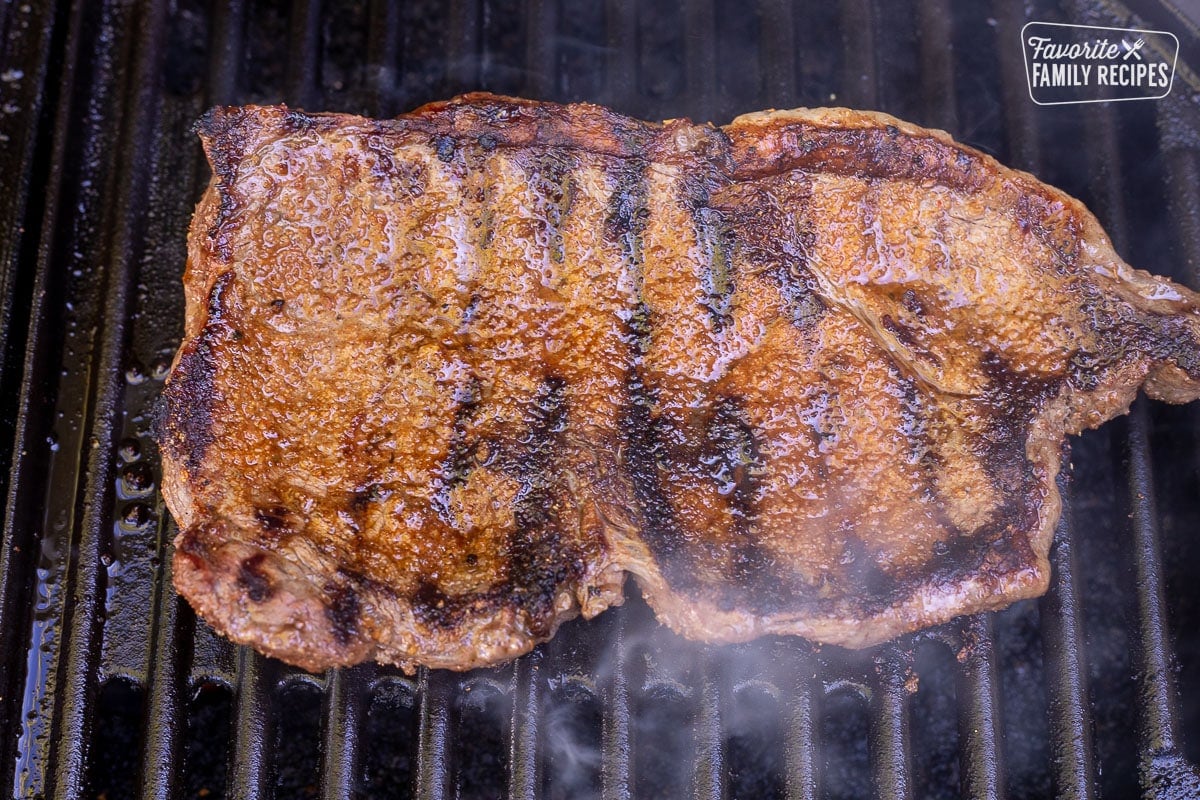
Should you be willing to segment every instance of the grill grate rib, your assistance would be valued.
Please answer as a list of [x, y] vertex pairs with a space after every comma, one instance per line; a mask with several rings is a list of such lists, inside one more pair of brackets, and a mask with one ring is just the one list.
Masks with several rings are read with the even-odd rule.
[[1088, 800], [1095, 796], [1095, 765], [1092, 753], [1092, 720], [1087, 704], [1086, 671], [1082, 663], [1082, 635], [1077, 604], [1076, 568], [1071, 542], [1073, 530], [1072, 492], [1066, 476], [1070, 469], [1069, 459], [1065, 457], [1057, 484], [1063, 499], [1063, 513], [1056, 531], [1051, 556], [1053, 575], [1050, 590], [1040, 604], [1042, 624], [1046, 633], [1045, 651], [1051, 708], [1050, 718], [1056, 795], [1069, 800]]
[[[154, 187], [175, 179], [163, 154], [195, 153], [195, 168], [182, 183], [194, 195], [207, 179], [207, 168], [177, 121], [193, 107], [247, 101], [250, 80], [271, 98], [314, 109], [342, 95], [323, 80], [330, 42], [352, 0], [293, 0], [286, 15], [285, 62], [278, 78], [243, 75], [242, 60], [256, 45], [257, 2], [77, 1], [39, 8], [32, 31], [10, 47], [18, 10], [0, 8], [3, 58], [32, 65], [22, 96], [32, 109], [12, 162], [21, 169], [16, 193], [0, 200], [4, 234], [0, 316], [7, 326], [29, 308], [25, 350], [0, 547], [0, 652], [20, 655], [0, 662], [0, 729], [23, 731], [0, 751], [0, 774], [19, 796], [84, 797], [96, 695], [106, 679], [130, 680], [144, 688], [140, 796], [180, 797], [186, 698], [191, 687], [211, 681], [234, 690], [227, 796], [251, 799], [275, 795], [276, 734], [290, 717], [278, 701], [279, 687], [310, 679], [214, 637], [170, 589], [169, 542], [176, 532], [161, 506], [155, 528], [157, 558], [140, 669], [136, 657], [111, 655], [107, 593], [121, 586], [103, 559], [115, 552], [117, 444], [143, 396], [121, 383], [135, 335], [147, 328], [136, 293], [143, 271], [179, 271], [147, 260], [172, 251], [148, 235], [163, 236]], [[731, 734], [741, 685], [762, 682], [783, 710], [783, 795], [815, 800], [822, 788], [840, 797], [818, 743], [823, 710], [839, 707], [830, 696], [846, 691], [866, 699], [866, 747], [874, 792], [898, 800], [921, 795], [914, 764], [926, 757], [912, 746], [910, 680], [920, 670], [915, 643], [930, 642], [955, 652], [960, 794], [974, 798], [1006, 797], [1006, 731], [1021, 724], [1002, 715], [1004, 658], [997, 637], [1005, 619], [981, 616], [887, 646], [856, 660], [789, 640], [729, 651], [649, 641], [646, 613], [628, 606], [590, 624], [597, 644], [543, 648], [487, 681], [507, 698], [506, 795], [514, 800], [556, 795], [545, 746], [555, 683], [580, 671], [600, 710], [598, 796], [618, 800], [637, 795], [639, 748], [657, 746], [640, 724], [664, 684], [687, 683], [669, 700], [685, 709], [689, 735], [678, 737], [682, 792], [713, 800], [733, 796]], [[775, 0], [754, 3], [759, 97], [730, 96], [733, 70], [722, 48], [726, 7], [713, 0], [692, 0], [681, 7], [677, 53], [649, 53], [644, 38], [649, 27], [664, 24], [655, 4], [607, 0], [603, 14], [602, 101], [633, 114], [721, 120], [731, 107], [790, 106], [818, 91], [810, 79], [828, 58], [838, 104], [875, 108], [892, 80], [877, 44], [890, 34], [875, 0], [844, 0], [818, 35], [805, 27], [822, 12]], [[512, 51], [492, 34], [517, 3], [464, 0], [429, 7], [445, 36], [440, 77], [426, 86], [400, 77], [417, 73], [402, 5], [363, 0], [365, 68], [343, 97], [378, 116], [479, 86], [518, 86], [527, 95], [554, 99], [570, 91], [560, 74], [568, 0], [529, 0]], [[1138, 401], [1125, 431], [1131, 546], [1136, 575], [1132, 635], [1142, 789], [1148, 797], [1179, 797], [1200, 789], [1200, 778], [1183, 754], [1176, 685], [1151, 447], [1152, 409]], [[1053, 148], [1028, 97], [1020, 51], [1010, 46], [1029, 13], [1017, 3], [967, 4], [995, 17], [992, 28], [963, 29], [964, 11], [945, 0], [910, 0], [917, 32], [913, 74], [920, 74], [920, 122], [956, 131], [969, 115], [956, 99], [971, 91], [959, 51], [990, 35], [998, 61], [1004, 126], [1004, 161], [1036, 172]], [[1052, 591], [1038, 603], [1050, 742], [1045, 770], [1056, 796], [1087, 799], [1100, 791], [1082, 612], [1088, 587], [1071, 545], [1077, 530], [1066, 458], [1059, 483], [1065, 512], [1056, 534]], [[409, 686], [415, 708], [413, 797], [432, 800], [461, 796], [459, 749], [470, 732], [459, 706], [473, 679], [424, 670]], [[323, 684], [319, 795], [327, 800], [357, 796], [362, 779], [367, 711], [380, 685], [400, 679], [392, 669], [364, 667], [330, 672]], [[1184, 134], [1195, 108], [1160, 105], [1159, 128], [1174, 233], [1196, 285], [1200, 282], [1200, 147]], [[1122, 174], [1120, 109], [1092, 107], [1083, 112], [1091, 204], [1125, 253], [1127, 176]], [[169, 29], [181, 13], [201, 16], [210, 44], [194, 97], [174, 97], [163, 76]], [[646, 80], [647, 64], [677, 58], [681, 84]], [[1109, 14], [1082, 0], [1065, 4], [1071, 16], [1107, 24]], [[15, 346], [0, 351], [0, 378], [15, 372]], [[77, 329], [55, 331], [56, 317], [69, 302]], [[156, 329], [143, 340], [170, 344], [178, 333]], [[44, 393], [68, 422], [56, 422], [41, 406]], [[39, 447], [42, 435], [57, 432], [58, 451]], [[660, 658], [672, 663], [659, 674], [643, 664]], [[67, 280], [70, 267], [84, 260], [89, 271]]]

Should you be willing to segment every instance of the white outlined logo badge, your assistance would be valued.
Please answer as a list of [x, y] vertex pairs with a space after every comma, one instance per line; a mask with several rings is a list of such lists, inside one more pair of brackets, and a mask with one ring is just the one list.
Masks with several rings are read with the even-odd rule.
[[1175, 34], [1165, 31], [1088, 26], [1031, 21], [1022, 28], [1021, 39], [1030, 96], [1034, 104], [1047, 105], [1133, 100], [1158, 99], [1168, 96], [1172, 87], [1179, 43]]

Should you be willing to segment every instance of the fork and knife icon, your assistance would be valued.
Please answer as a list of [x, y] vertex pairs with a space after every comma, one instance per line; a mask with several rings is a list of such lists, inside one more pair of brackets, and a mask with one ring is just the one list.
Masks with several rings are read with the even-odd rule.
[[1121, 44], [1125, 51], [1123, 58], [1127, 62], [1132, 55], [1139, 61], [1143, 60], [1143, 56], [1138, 52], [1144, 45], [1144, 39], [1139, 38], [1131, 44], [1125, 39], [1121, 39]]

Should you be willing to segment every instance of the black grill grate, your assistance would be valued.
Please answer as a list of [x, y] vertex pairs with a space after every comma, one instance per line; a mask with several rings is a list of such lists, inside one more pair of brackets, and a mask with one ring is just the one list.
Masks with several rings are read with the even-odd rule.
[[168, 556], [174, 528], [156, 494], [159, 462], [149, 431], [152, 408], [181, 329], [184, 230], [208, 174], [189, 126], [209, 104], [259, 101], [383, 115], [478, 87], [551, 99], [601, 101], [631, 115], [723, 120], [756, 108], [838, 104], [886, 110], [951, 133], [1069, 190], [1091, 205], [1130, 261], [1200, 286], [1200, 92], [1197, 32], [1153, 2], [1133, 4], [1149, 26], [1174, 30], [1184, 43], [1175, 89], [1167, 101], [1043, 110], [1028, 102], [1017, 32], [1028, 19], [1127, 24], [1131, 14], [1116, 2], [844, 1], [839, 5], [640, 2], [297, 0], [289, 5], [256, 0], [87, 0], [16, 3], [0, 5], [0, 222], [0, 323], [0, 467], [5, 495], [0, 572], [0, 779], [15, 797], [457, 797], [889, 797], [1200, 797], [1200, 590], [1188, 576], [1200, 566], [1200, 546], [1189, 543], [1200, 516], [1200, 413], [1138, 402], [1131, 417], [1076, 440], [1074, 466], [1059, 480], [1066, 506], [1053, 549], [1054, 583], [1045, 599], [948, 625], [857, 655], [785, 638], [720, 649], [685, 643], [659, 628], [638, 598], [590, 623], [567, 624], [556, 639], [510, 667], [461, 675], [423, 671], [414, 680], [374, 665], [309, 677], [216, 638], [172, 592]]

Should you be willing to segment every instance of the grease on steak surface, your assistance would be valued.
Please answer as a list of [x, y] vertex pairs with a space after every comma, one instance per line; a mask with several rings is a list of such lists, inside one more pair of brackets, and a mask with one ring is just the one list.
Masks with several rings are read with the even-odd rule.
[[662, 621], [691, 637], [723, 642], [782, 632], [853, 647], [1044, 592], [1051, 532], [1060, 511], [1055, 482], [1064, 437], [1123, 412], [1138, 390], [1178, 403], [1200, 395], [1200, 312], [1193, 292], [1124, 265], [1091, 215], [1075, 199], [934, 132], [880, 114], [831, 109], [749, 114], [724, 127], [635, 121], [599, 108], [471, 95], [385, 121], [257, 107], [213, 109], [198, 126], [215, 175], [190, 229], [185, 337], [168, 380], [162, 430], [166, 501], [179, 523], [173, 580], [202, 617], [232, 639], [313, 670], [365, 660], [461, 669], [508, 660], [549, 637], [563, 620], [621, 603], [624, 574], [632, 573]]

